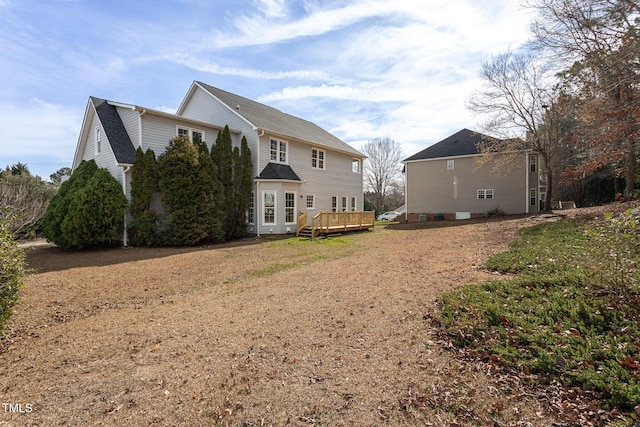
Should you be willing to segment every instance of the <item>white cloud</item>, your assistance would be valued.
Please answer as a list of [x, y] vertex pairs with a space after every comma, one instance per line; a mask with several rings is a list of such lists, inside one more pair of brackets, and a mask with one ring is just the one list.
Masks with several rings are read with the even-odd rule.
[[221, 66], [220, 64], [204, 60], [187, 53], [178, 54], [166, 56], [165, 59], [182, 65], [197, 71], [205, 72], [218, 75], [228, 75], [270, 80], [273, 79], [295, 79], [299, 78], [311, 80], [323, 80], [327, 78], [326, 74], [317, 70], [299, 70], [270, 72], [254, 69], [227, 67]]
[[[83, 116], [83, 110], [44, 102], [38, 99], [33, 99], [24, 105], [0, 103], [0, 111], [4, 111], [0, 118], [0, 138], [3, 157], [16, 157], [15, 162], [27, 163], [26, 158], [30, 156], [46, 157], [53, 160], [66, 161], [70, 164], [74, 154]], [[84, 105], [78, 107], [83, 109]]]

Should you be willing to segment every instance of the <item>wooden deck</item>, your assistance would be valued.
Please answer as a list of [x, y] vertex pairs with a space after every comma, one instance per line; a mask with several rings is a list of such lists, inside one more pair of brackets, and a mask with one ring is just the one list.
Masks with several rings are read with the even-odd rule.
[[318, 236], [327, 234], [370, 229], [374, 227], [375, 217], [375, 212], [371, 211], [354, 211], [350, 212], [321, 212], [316, 215], [309, 222], [308, 213], [304, 213], [298, 217], [297, 226], [297, 236], [308, 237], [312, 239]]

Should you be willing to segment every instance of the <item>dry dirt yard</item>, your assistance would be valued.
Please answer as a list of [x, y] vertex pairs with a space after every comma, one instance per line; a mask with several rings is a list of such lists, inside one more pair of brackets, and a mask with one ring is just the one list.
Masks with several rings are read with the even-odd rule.
[[[465, 361], [436, 337], [428, 319], [441, 292], [492, 277], [482, 266], [487, 256], [506, 249], [520, 227], [533, 224], [528, 217], [496, 221], [446, 224], [420, 230], [378, 227], [373, 231], [312, 241], [267, 238], [235, 244], [184, 249], [166, 248], [158, 249], [140, 248], [69, 252], [54, 248], [28, 249], [28, 263], [34, 270], [26, 279], [6, 337], [0, 341], [0, 425], [78, 426], [101, 425], [136, 426], [415, 426], [551, 426], [556, 420], [550, 407], [515, 379], [492, 374], [490, 365]], [[7, 411], [9, 403], [22, 412]]]

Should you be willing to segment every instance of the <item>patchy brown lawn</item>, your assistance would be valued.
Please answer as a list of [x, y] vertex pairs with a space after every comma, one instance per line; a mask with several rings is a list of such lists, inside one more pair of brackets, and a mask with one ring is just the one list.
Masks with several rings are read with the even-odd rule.
[[[514, 378], [493, 375], [488, 365], [467, 363], [434, 337], [428, 319], [440, 292], [491, 277], [481, 266], [488, 256], [505, 249], [519, 227], [532, 224], [529, 218], [485, 222], [445, 224], [421, 230], [378, 227], [374, 231], [314, 241], [266, 239], [238, 244], [184, 249], [153, 249], [143, 248], [72, 252], [49, 248], [29, 249], [28, 260], [35, 272], [29, 275], [0, 351], [0, 394], [4, 409], [0, 413], [0, 425], [140, 425], [328, 426], [421, 425], [448, 426], [551, 426], [554, 420], [547, 407]], [[22, 413], [7, 412], [8, 403], [33, 410]]]

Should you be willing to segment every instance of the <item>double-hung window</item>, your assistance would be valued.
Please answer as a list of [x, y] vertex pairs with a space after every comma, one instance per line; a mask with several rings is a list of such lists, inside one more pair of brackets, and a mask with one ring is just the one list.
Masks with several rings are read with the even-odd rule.
[[247, 216], [247, 221], [250, 225], [255, 223], [255, 196], [253, 192], [250, 195], [248, 211]]
[[312, 155], [312, 168], [324, 170], [325, 168], [325, 157], [326, 155], [324, 150], [320, 150], [313, 147], [311, 151]]
[[283, 163], [287, 163], [287, 142], [274, 139], [270, 139], [270, 160], [276, 162]]
[[196, 129], [189, 128], [187, 127], [177, 126], [176, 133], [178, 137], [185, 137], [190, 139], [193, 143], [204, 141], [205, 136], [204, 131]]
[[311, 194], [308, 194], [306, 197], [306, 208], [309, 209], [315, 209], [315, 195]]
[[477, 192], [477, 198], [480, 199], [492, 199], [494, 198], [494, 194], [493, 189], [478, 189]]
[[536, 172], [537, 164], [537, 156], [535, 155], [531, 155], [529, 156], [530, 162], [530, 172]]
[[352, 159], [352, 172], [355, 173], [360, 173], [360, 159], [354, 159], [356, 158]]
[[295, 213], [295, 193], [291, 192], [285, 192], [285, 223], [290, 224], [296, 222]]
[[276, 224], [276, 219], [275, 215], [276, 207], [276, 196], [275, 192], [264, 192], [263, 195], [264, 200], [263, 209], [263, 223], [272, 225]]

